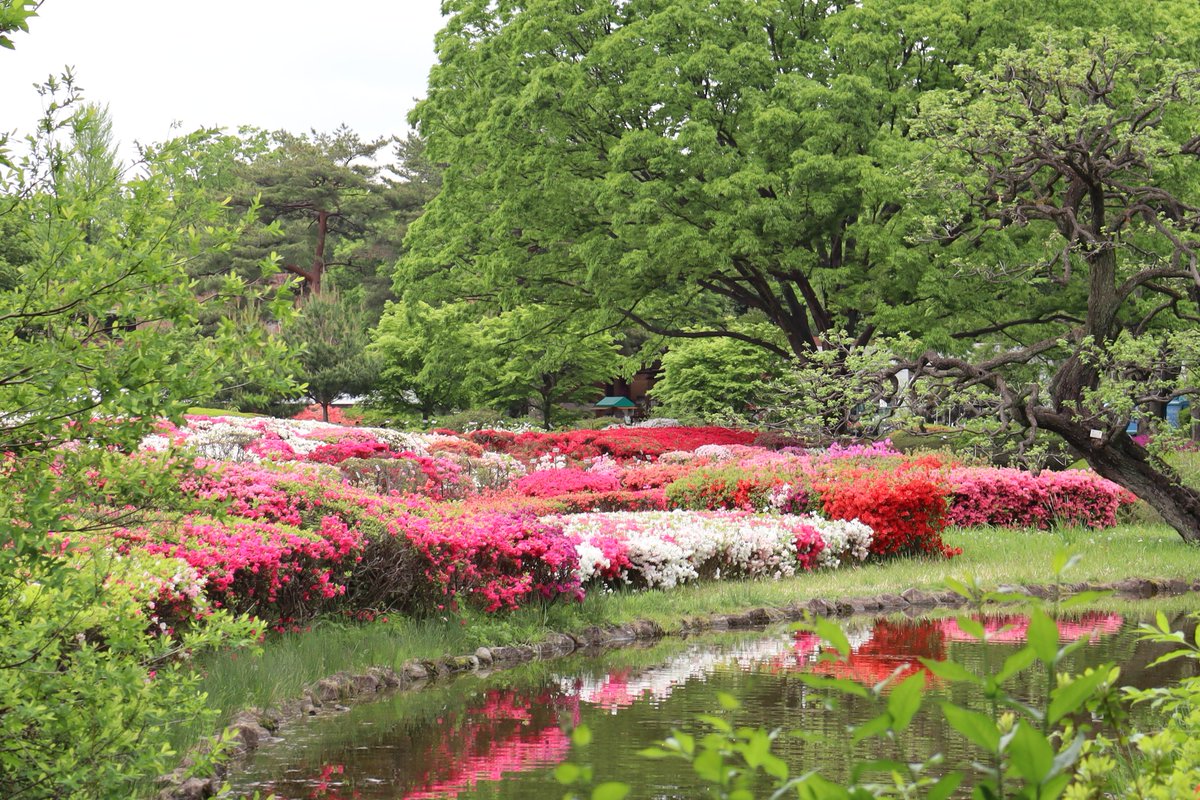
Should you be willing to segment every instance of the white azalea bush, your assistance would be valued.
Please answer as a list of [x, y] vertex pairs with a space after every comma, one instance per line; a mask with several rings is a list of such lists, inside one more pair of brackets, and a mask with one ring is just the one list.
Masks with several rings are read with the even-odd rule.
[[870, 528], [859, 522], [833, 522], [816, 517], [793, 517], [730, 511], [675, 511], [665, 512], [624, 512], [573, 514], [545, 518], [563, 527], [565, 533], [576, 540], [580, 582], [604, 581], [650, 587], [669, 588], [705, 576], [783, 577], [818, 567], [832, 567], [866, 558], [871, 538]]

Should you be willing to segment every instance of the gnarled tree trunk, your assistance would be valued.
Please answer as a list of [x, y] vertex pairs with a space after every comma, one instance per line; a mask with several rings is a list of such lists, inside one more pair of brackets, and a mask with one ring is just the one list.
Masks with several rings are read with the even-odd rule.
[[1155, 459], [1123, 431], [1103, 431], [1100, 439], [1092, 438], [1092, 430], [1071, 420], [1065, 414], [1035, 413], [1039, 426], [1058, 435], [1080, 452], [1096, 473], [1128, 490], [1151, 506], [1189, 543], [1200, 543], [1200, 491], [1184, 484], [1179, 475], [1168, 465]]

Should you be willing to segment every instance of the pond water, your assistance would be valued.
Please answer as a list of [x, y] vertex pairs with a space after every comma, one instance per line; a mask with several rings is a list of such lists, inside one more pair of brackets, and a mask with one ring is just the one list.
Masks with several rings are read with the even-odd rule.
[[[715, 713], [718, 690], [739, 697], [744, 707], [732, 717], [736, 723], [804, 731], [815, 736], [781, 738], [775, 750], [797, 773], [815, 767], [830, 779], [847, 779], [849, 760], [881, 756], [919, 759], [941, 751], [949, 764], [965, 764], [974, 756], [931, 704], [917, 717], [901, 745], [902, 753], [850, 748], [845, 727], [880, 713], [872, 702], [849, 698], [830, 709], [824, 693], [811, 689], [797, 678], [804, 671], [851, 677], [872, 684], [898, 672], [902, 676], [925, 671], [918, 658], [954, 659], [980, 670], [986, 658], [996, 665], [1023, 640], [1027, 619], [1016, 614], [983, 618], [996, 640], [987, 647], [960, 630], [953, 617], [914, 620], [894, 617], [846, 623], [854, 652], [847, 663], [825, 662], [813, 634], [780, 630], [713, 636], [537, 663], [485, 677], [470, 675], [419, 691], [402, 692], [339, 715], [299, 721], [282, 730], [283, 741], [264, 745], [234, 778], [235, 796], [273, 792], [281, 800], [406, 800], [561, 797], [564, 789], [553, 780], [553, 767], [565, 760], [593, 765], [596, 782], [619, 780], [633, 784], [633, 798], [692, 798], [704, 794], [684, 761], [643, 759], [636, 754], [679, 729], [700, 731], [695, 715]], [[1069, 657], [1070, 670], [1111, 661], [1121, 665], [1123, 685], [1158, 686], [1196, 671], [1195, 662], [1183, 658], [1149, 669], [1164, 648], [1137, 642], [1137, 622], [1112, 613], [1091, 612], [1059, 623], [1064, 640], [1087, 637], [1088, 643]], [[1032, 668], [1007, 684], [1018, 694], [1034, 700], [1045, 692], [1045, 671]], [[971, 704], [965, 686], [948, 687], [926, 672], [928, 693]], [[584, 722], [595, 735], [590, 747], [572, 752], [569, 728]]]

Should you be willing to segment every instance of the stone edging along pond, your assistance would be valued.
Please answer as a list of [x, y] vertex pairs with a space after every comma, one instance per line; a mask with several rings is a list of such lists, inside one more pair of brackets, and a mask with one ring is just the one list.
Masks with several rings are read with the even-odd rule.
[[[680, 621], [677, 632], [670, 634], [655, 621], [641, 620], [622, 625], [591, 627], [574, 634], [552, 633], [536, 645], [480, 647], [472, 655], [447, 657], [431, 660], [409, 660], [398, 671], [390, 667], [372, 667], [361, 673], [338, 672], [309, 686], [300, 697], [266, 710], [250, 709], [237, 714], [226, 730], [234, 761], [272, 738], [272, 732], [288, 721], [307, 716], [348, 710], [346, 703], [366, 699], [387, 690], [417, 689], [437, 679], [468, 672], [489, 672], [513, 667], [526, 662], [562, 657], [581, 650], [593, 651], [660, 639], [668, 635], [687, 635], [704, 632], [751, 629], [813, 616], [842, 617], [864, 614], [931, 610], [964, 606], [967, 600], [953, 591], [910, 589], [900, 592], [832, 600], [819, 598], [779, 608], [759, 608], [740, 613], [687, 618]], [[997, 590], [1042, 599], [1054, 598], [1056, 592], [1063, 598], [1085, 591], [1108, 591], [1121, 598], [1142, 599], [1200, 591], [1200, 580], [1131, 578], [1111, 583], [1069, 583], [1057, 585], [1000, 586]], [[203, 800], [217, 794], [230, 763], [222, 763], [217, 776], [184, 778], [186, 765], [160, 779], [159, 800]]]

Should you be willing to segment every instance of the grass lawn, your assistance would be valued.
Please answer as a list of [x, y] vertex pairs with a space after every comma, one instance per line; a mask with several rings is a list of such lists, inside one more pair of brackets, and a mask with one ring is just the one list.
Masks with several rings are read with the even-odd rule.
[[[264, 706], [299, 695], [303, 686], [341, 670], [360, 671], [371, 665], [398, 666], [407, 660], [472, 653], [477, 646], [535, 642], [548, 631], [577, 631], [590, 625], [653, 619], [671, 631], [683, 617], [739, 611], [762, 606], [780, 606], [815, 597], [834, 598], [939, 586], [945, 576], [975, 576], [982, 585], [1050, 582], [1052, 555], [1065, 547], [1083, 556], [1068, 580], [1105, 582], [1130, 577], [1194, 578], [1200, 575], [1200, 548], [1186, 545], [1174, 531], [1163, 525], [1132, 524], [1101, 531], [1071, 529], [1054, 531], [987, 529], [950, 529], [944, 537], [949, 545], [963, 547], [963, 554], [952, 560], [908, 559], [804, 575], [784, 580], [746, 580], [700, 583], [665, 591], [591, 593], [583, 603], [529, 607], [513, 613], [487, 615], [475, 612], [418, 621], [394, 616], [389, 621], [361, 624], [325, 620], [315, 623], [308, 632], [269, 638], [259, 655], [233, 651], [208, 657], [203, 664], [206, 675], [203, 687], [213, 705], [229, 713], [250, 706]], [[1198, 605], [1194, 597], [1119, 604], [1123, 610], [1169, 607], [1180, 611]], [[181, 743], [212, 731], [182, 731]]]

